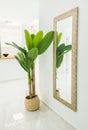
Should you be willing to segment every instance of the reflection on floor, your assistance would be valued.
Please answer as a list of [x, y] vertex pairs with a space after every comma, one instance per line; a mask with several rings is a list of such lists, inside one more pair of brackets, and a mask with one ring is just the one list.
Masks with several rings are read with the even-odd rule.
[[32, 112], [26, 111], [24, 107], [24, 103], [21, 101], [17, 102], [19, 101], [14, 101], [13, 103], [11, 102], [7, 104], [1, 104], [0, 107], [0, 130], [77, 130], [75, 129], [71, 126], [68, 124], [58, 116], [50, 109], [45, 105], [42, 102], [41, 105], [40, 110], [35, 111], [37, 112]]

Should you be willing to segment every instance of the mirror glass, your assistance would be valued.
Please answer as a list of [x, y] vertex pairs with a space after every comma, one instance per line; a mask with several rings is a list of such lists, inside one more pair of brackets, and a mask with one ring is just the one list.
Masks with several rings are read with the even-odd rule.
[[[66, 53], [63, 58], [63, 60], [60, 67], [58, 68], [56, 68], [57, 75], [56, 80], [56, 90], [59, 91], [60, 97], [65, 100], [69, 102], [70, 104], [71, 102], [71, 86], [70, 88], [71, 84], [71, 63], [72, 65], [71, 59], [72, 51], [69, 51], [69, 53]], [[57, 31], [58, 33], [62, 32], [62, 36], [60, 42], [61, 43], [65, 43], [65, 45], [69, 45], [70, 44], [71, 46], [72, 42], [72, 16], [69, 17], [64, 19], [58, 22], [57, 23]], [[68, 26], [68, 30], [67, 28]]]
[[53, 65], [54, 69], [53, 67], [54, 73], [53, 71], [54, 76], [53, 81], [54, 91], [53, 89], [54, 94], [54, 98], [58, 100], [73, 110], [76, 111], [76, 98], [77, 96], [76, 92], [77, 82], [77, 73], [76, 75], [77, 67], [77, 33], [77, 24], [78, 12], [78, 8], [76, 8], [54, 18], [54, 28], [55, 36], [54, 34], [53, 58], [54, 59], [53, 62], [54, 63]]

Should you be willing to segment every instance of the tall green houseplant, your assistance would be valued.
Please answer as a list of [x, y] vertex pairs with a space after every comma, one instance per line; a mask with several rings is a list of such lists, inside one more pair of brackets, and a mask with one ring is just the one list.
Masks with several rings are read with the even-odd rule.
[[54, 32], [52, 31], [47, 32], [44, 36], [44, 34], [42, 30], [39, 31], [35, 34], [30, 34], [30, 33], [26, 28], [24, 31], [25, 37], [26, 47], [23, 48], [19, 46], [15, 43], [14, 42], [8, 43], [5, 44], [10, 45], [18, 49], [19, 51], [17, 55], [15, 55], [15, 57], [23, 69], [27, 72], [28, 78], [29, 94], [29, 99], [30, 99], [36, 96], [35, 87], [35, 61], [37, 57], [45, 52], [48, 48], [52, 42], [54, 34]]

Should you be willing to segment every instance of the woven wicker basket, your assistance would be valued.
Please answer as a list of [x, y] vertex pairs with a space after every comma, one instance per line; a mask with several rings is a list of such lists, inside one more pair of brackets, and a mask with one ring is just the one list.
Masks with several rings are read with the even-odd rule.
[[30, 99], [28, 99], [28, 95], [25, 99], [25, 106], [28, 111], [35, 111], [39, 109], [40, 105], [40, 101], [38, 96], [36, 94], [36, 96]]

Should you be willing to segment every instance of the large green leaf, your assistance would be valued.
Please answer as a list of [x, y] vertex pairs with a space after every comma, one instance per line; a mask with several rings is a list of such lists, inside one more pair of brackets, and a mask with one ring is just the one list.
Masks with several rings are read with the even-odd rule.
[[27, 66], [26, 59], [26, 55], [24, 55], [24, 54], [20, 52], [16, 55], [18, 55], [20, 59], [23, 64], [25, 69], [27, 70]]
[[34, 39], [35, 35], [36, 34], [31, 34], [32, 41]]
[[38, 53], [38, 49], [36, 48], [32, 48], [32, 49], [28, 51], [28, 55], [29, 59], [31, 59], [33, 62], [37, 57]]
[[33, 40], [33, 46], [36, 47], [38, 46], [43, 37], [43, 31], [40, 30], [35, 36]]
[[5, 42], [5, 44], [10, 45], [14, 47], [20, 51], [26, 54], [26, 50], [23, 48], [22, 48], [15, 43], [14, 42], [10, 43]]
[[29, 72], [32, 64], [32, 60], [29, 59], [27, 55], [25, 55], [22, 53], [18, 53], [17, 56], [14, 57], [18, 60], [19, 63], [26, 72]]
[[26, 67], [25, 66], [23, 62], [19, 56], [15, 56], [15, 57], [23, 69], [27, 72], [28, 72]]
[[60, 45], [59, 45], [56, 50], [56, 55], [60, 55], [63, 51], [64, 53], [65, 48], [65, 44], [64, 43]]
[[64, 49], [64, 50], [66, 53], [70, 51], [71, 49], [72, 51], [72, 45], [66, 45]]
[[62, 44], [57, 48], [56, 53], [56, 55], [59, 56], [63, 55], [71, 50], [72, 50], [72, 45], [68, 45]]
[[59, 68], [60, 67], [63, 60], [63, 55], [59, 56], [61, 57], [56, 56], [56, 68]]
[[54, 31], [49, 31], [51, 32], [48, 32], [39, 44], [38, 47], [38, 53], [39, 55], [43, 53], [47, 50], [51, 43], [53, 39], [54, 33]]
[[25, 39], [27, 48], [29, 51], [32, 47], [32, 41], [33, 43], [32, 38], [30, 33], [26, 28], [24, 31], [25, 35]]
[[62, 36], [62, 32], [58, 33], [60, 34], [57, 33], [56, 38], [56, 49], [60, 43]]

